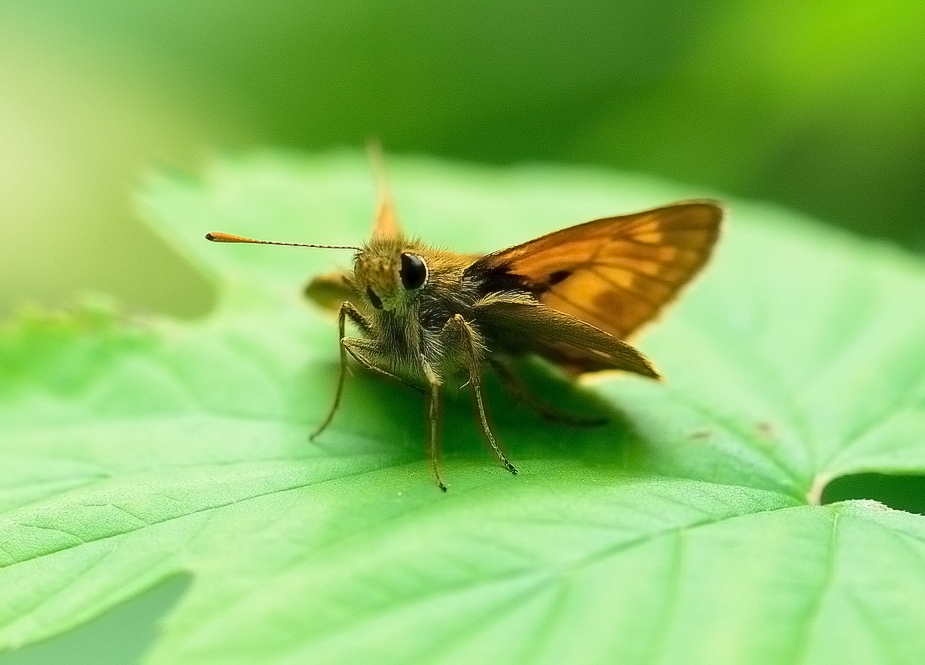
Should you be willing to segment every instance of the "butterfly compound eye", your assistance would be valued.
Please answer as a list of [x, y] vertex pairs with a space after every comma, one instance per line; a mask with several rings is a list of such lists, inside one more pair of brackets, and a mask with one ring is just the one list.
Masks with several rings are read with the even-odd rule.
[[403, 285], [406, 290], [412, 290], [420, 288], [427, 281], [427, 266], [423, 259], [419, 256], [408, 253], [401, 253], [401, 262], [400, 275]]

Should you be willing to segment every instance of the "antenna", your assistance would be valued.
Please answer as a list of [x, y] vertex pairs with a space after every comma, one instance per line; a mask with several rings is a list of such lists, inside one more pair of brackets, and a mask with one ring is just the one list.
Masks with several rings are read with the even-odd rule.
[[270, 241], [260, 240], [219, 232], [205, 234], [206, 239], [213, 242], [228, 243], [235, 243], [258, 244], [285, 246], [336, 249], [346, 249], [360, 251], [361, 248], [354, 246], [339, 246]]

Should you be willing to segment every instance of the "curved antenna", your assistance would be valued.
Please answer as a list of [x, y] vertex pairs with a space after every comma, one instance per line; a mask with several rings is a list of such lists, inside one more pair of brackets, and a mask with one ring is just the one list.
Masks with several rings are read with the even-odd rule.
[[359, 251], [361, 248], [354, 246], [339, 246], [270, 241], [260, 240], [219, 232], [205, 234], [206, 239], [213, 242], [259, 244], [316, 248], [339, 249], [347, 249]]

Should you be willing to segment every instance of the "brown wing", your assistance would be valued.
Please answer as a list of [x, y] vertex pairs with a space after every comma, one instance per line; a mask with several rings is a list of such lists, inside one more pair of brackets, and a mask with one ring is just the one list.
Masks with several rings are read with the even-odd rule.
[[[373, 239], [381, 240], [395, 238], [402, 236], [386, 174], [385, 161], [381, 144], [373, 138], [367, 142], [367, 152], [376, 182], [377, 196], [377, 207], [372, 234]], [[350, 271], [335, 271], [314, 278], [307, 284], [304, 292], [307, 298], [324, 308], [337, 311], [344, 301], [351, 301], [357, 308], [364, 309], [362, 301], [357, 295]]]
[[586, 322], [623, 340], [644, 323], [652, 319], [707, 262], [718, 236], [723, 210], [718, 203], [705, 200], [678, 203], [634, 214], [600, 219], [552, 233], [526, 243], [484, 256], [469, 267], [467, 273], [506, 288], [517, 285], [535, 294], [541, 303]]
[[386, 239], [400, 236], [401, 232], [386, 172], [384, 154], [380, 143], [376, 140], [369, 140], [367, 144], [367, 152], [374, 174], [377, 190], [377, 210], [372, 235], [373, 239]]
[[635, 348], [594, 326], [534, 301], [519, 301], [515, 298], [509, 300], [499, 297], [486, 299], [475, 308], [475, 319], [503, 350], [514, 353], [537, 352], [553, 360], [566, 369], [576, 372], [612, 369], [628, 371], [656, 379], [660, 376], [649, 361]]

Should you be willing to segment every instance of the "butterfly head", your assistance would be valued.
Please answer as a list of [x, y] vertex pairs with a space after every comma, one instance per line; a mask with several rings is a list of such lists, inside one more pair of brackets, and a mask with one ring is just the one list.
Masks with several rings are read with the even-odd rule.
[[429, 274], [427, 260], [415, 243], [409, 243], [400, 238], [390, 238], [371, 242], [356, 255], [354, 267], [354, 280], [357, 288], [363, 298], [376, 310], [392, 311], [405, 309], [428, 282]]

